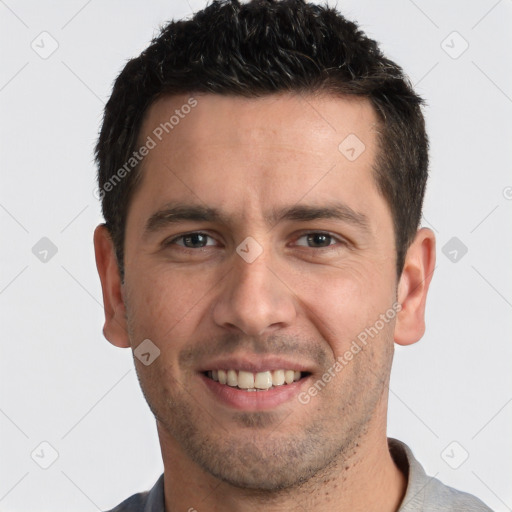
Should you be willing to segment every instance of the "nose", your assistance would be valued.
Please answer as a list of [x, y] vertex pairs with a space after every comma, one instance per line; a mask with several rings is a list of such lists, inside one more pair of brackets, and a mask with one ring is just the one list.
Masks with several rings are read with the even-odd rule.
[[255, 336], [290, 326], [296, 316], [296, 309], [293, 292], [278, 271], [271, 268], [271, 263], [265, 252], [250, 264], [236, 254], [234, 264], [231, 270], [221, 282], [219, 294], [213, 308], [213, 318], [216, 324], [226, 329], [241, 331], [249, 336]]

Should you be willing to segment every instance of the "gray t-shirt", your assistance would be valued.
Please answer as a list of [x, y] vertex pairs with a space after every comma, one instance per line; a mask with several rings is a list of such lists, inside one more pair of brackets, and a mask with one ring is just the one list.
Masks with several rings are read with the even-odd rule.
[[[387, 439], [392, 457], [397, 465], [406, 476], [408, 480], [406, 493], [397, 512], [493, 512], [483, 502], [471, 495], [454, 489], [445, 485], [435, 478], [427, 476], [423, 468], [413, 455], [412, 451], [403, 443], [394, 439]], [[135, 494], [108, 512], [166, 512], [164, 506], [164, 475], [162, 474], [151, 490], [146, 492]]]

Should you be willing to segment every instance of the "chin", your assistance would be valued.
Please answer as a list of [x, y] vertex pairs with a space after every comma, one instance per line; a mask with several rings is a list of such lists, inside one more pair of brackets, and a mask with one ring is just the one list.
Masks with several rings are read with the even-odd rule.
[[219, 444], [212, 443], [205, 449], [198, 450], [190, 454], [198, 465], [204, 470], [216, 478], [234, 487], [256, 492], [273, 493], [298, 487], [324, 471], [327, 466], [332, 464], [336, 456], [331, 449], [327, 450], [325, 446], [315, 446], [311, 439], [303, 438], [274, 439], [270, 440], [268, 435], [254, 436], [254, 441], [238, 441], [234, 439], [227, 440]]

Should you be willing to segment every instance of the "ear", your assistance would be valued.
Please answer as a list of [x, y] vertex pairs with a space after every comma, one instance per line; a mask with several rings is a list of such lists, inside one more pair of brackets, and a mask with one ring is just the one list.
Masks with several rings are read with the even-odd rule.
[[395, 342], [401, 345], [410, 345], [420, 340], [425, 331], [425, 310], [427, 294], [435, 266], [435, 235], [429, 228], [421, 228], [407, 251], [403, 269], [398, 286], [398, 302], [403, 306], [397, 316], [394, 336]]
[[105, 318], [103, 333], [106, 339], [111, 343], [116, 346], [124, 348], [130, 347], [129, 338], [127, 332], [126, 315], [126, 311], [122, 293], [122, 285], [114, 247], [110, 234], [104, 223], [97, 226], [94, 232], [94, 241], [95, 255], [97, 268], [101, 282], [104, 306]]

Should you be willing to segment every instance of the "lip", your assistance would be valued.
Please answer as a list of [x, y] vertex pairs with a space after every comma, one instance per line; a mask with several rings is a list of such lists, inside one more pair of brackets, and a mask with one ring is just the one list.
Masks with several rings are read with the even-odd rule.
[[256, 373], [266, 371], [283, 370], [292, 370], [304, 372], [313, 373], [314, 369], [310, 366], [306, 366], [302, 363], [283, 358], [273, 356], [261, 357], [255, 355], [244, 357], [225, 357], [211, 360], [203, 366], [197, 369], [201, 373], [213, 370], [239, 370]]
[[261, 411], [274, 409], [280, 405], [295, 399], [310, 379], [311, 374], [291, 384], [285, 384], [266, 390], [250, 392], [226, 385], [220, 383], [208, 377], [203, 373], [198, 373], [199, 376], [207, 388], [216, 400], [227, 406], [238, 410], [251, 411]]

